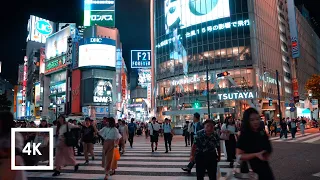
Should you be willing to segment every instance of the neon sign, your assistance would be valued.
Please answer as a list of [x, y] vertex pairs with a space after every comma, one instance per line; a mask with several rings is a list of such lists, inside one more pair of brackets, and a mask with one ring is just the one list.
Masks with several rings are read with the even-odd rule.
[[[248, 20], [238, 20], [240, 21], [228, 22], [224, 23], [205, 27], [194, 30], [189, 31], [184, 34], [186, 39], [194, 36], [208, 32], [208, 33], [212, 33], [212, 32], [221, 30], [225, 29], [229, 29], [233, 28], [249, 26], [250, 25], [250, 21]], [[159, 48], [167, 45], [170, 44], [175, 41], [175, 37], [168, 39], [163, 41], [156, 45], [157, 48]], [[178, 35], [178, 39], [182, 39], [181, 35]]]

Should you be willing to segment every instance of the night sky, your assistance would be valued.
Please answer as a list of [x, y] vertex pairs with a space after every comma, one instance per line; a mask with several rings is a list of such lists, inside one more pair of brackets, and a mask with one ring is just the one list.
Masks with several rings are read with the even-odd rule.
[[[55, 22], [66, 22], [68, 23], [75, 22], [81, 26], [83, 22], [83, 0], [53, 0], [49, 1], [39, 0], [28, 0], [22, 1], [10, 0], [6, 0], [6, 4], [2, 6], [1, 15], [1, 38], [0, 42], [1, 50], [2, 72], [0, 76], [10, 81], [11, 83], [16, 84], [18, 73], [18, 64], [22, 64], [25, 53], [24, 49], [26, 48], [27, 26], [28, 19], [31, 14]], [[149, 0], [116, 0], [116, 27], [119, 29], [123, 46], [123, 55], [128, 67], [130, 66], [130, 51], [136, 49], [150, 49], [150, 37]], [[304, 3], [309, 10], [311, 15], [320, 23], [320, 12], [319, 10], [320, 4], [319, 0], [295, 0], [297, 5]]]

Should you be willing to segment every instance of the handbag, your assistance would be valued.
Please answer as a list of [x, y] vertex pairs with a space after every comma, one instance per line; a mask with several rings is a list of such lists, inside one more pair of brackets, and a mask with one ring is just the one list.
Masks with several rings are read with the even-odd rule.
[[246, 161], [249, 171], [248, 173], [241, 173], [240, 171], [240, 173], [236, 171], [237, 167], [237, 165], [238, 165], [240, 161], [241, 155], [237, 157], [236, 164], [233, 170], [233, 172], [226, 177], [226, 180], [259, 180], [259, 177], [257, 173], [253, 172], [253, 171], [249, 162], [250, 161]]
[[119, 149], [120, 148], [116, 147], [114, 149], [114, 158], [113, 156], [114, 160], [118, 161], [119, 159], [120, 161], [120, 154]]
[[225, 133], [223, 131], [220, 136], [220, 139], [225, 140], [229, 140], [229, 133]]
[[65, 140], [65, 144], [69, 147], [73, 147], [77, 145], [78, 141], [74, 133], [70, 131], [69, 132], [68, 123], [66, 124], [67, 128], [67, 132], [64, 133]]

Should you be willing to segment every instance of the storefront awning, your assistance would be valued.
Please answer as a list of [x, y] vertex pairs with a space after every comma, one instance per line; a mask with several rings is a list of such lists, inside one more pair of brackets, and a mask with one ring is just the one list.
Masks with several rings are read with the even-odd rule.
[[[182, 115], [193, 114], [197, 112], [201, 115], [206, 114], [208, 113], [208, 109], [206, 108], [203, 108], [199, 109], [188, 109], [180, 110], [168, 111], [164, 111], [162, 114], [166, 116], [167, 114], [167, 116], [174, 115]], [[211, 108], [210, 111], [210, 113], [215, 114], [213, 113], [220, 114], [224, 114], [225, 112], [225, 108]]]

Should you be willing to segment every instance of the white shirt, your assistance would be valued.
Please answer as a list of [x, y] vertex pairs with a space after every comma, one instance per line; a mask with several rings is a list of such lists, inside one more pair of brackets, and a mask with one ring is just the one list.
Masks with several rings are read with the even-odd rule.
[[221, 128], [222, 131], [228, 130], [230, 134], [235, 134], [236, 129], [235, 125], [231, 125], [229, 124], [227, 128], [225, 123], [224, 123]]
[[148, 128], [150, 132], [150, 135], [153, 135], [153, 129], [155, 131], [159, 131], [160, 129], [160, 124], [156, 123], [155, 124], [151, 123]]
[[109, 140], [116, 140], [121, 138], [122, 137], [119, 132], [118, 129], [114, 127], [114, 128], [105, 127], [103, 128], [99, 131], [99, 134], [104, 138], [102, 139]]
[[[64, 133], [68, 132], [67, 131], [67, 127], [66, 124], [61, 125], [63, 126], [60, 126], [59, 131], [59, 137], [64, 137]], [[69, 123], [66, 123], [68, 124], [68, 128], [69, 132], [70, 130], [75, 128], [79, 128], [79, 126]]]

